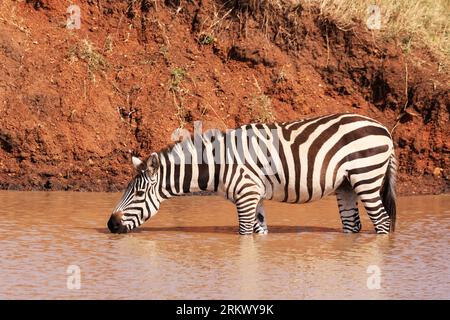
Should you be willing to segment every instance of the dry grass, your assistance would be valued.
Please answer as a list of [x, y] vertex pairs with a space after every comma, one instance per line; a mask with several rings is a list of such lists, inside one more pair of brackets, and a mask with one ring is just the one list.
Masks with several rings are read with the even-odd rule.
[[271, 17], [288, 9], [292, 11], [299, 7], [306, 9], [319, 9], [321, 15], [336, 23], [340, 29], [352, 29], [363, 28], [367, 31], [366, 22], [370, 14], [368, 7], [375, 4], [380, 8], [381, 18], [381, 29], [373, 32], [386, 39], [394, 39], [404, 46], [429, 48], [440, 55], [450, 59], [450, 42], [449, 38], [450, 0], [329, 0], [232, 0], [228, 2], [236, 9], [254, 14], [263, 14], [263, 26], [270, 22]]
[[450, 13], [450, 1], [446, 0], [381, 0], [373, 1], [367, 0], [363, 1], [339, 0], [319, 0], [322, 14], [329, 16], [335, 20], [342, 28], [354, 28], [362, 24], [355, 23], [355, 18], [360, 21], [366, 21], [369, 15], [368, 6], [375, 3], [380, 9], [381, 13], [381, 26], [380, 35], [386, 38], [399, 40], [404, 46], [421, 47], [428, 47], [449, 57], [450, 55], [449, 31]]
[[186, 75], [186, 70], [180, 67], [176, 67], [171, 70], [171, 81], [169, 90], [176, 92], [180, 92], [182, 90], [180, 87], [180, 86]]
[[103, 51], [106, 53], [112, 53], [113, 51], [114, 43], [112, 35], [108, 34], [106, 38], [105, 37], [104, 47]]
[[82, 41], [79, 53], [81, 59], [85, 60], [88, 64], [89, 68], [94, 71], [97, 70], [101, 69], [105, 69], [107, 67], [107, 63], [104, 57], [98, 52], [94, 46], [89, 40], [86, 39], [82, 40]]
[[74, 47], [69, 48], [68, 59], [71, 62], [75, 62], [80, 59], [86, 63], [89, 77], [96, 84], [96, 78], [95, 74], [99, 71], [105, 71], [108, 67], [108, 63], [103, 55], [100, 53], [98, 51], [90, 41], [84, 38], [81, 42]]
[[253, 120], [260, 123], [269, 123], [274, 122], [275, 118], [273, 114], [271, 101], [270, 97], [264, 94], [260, 94], [254, 96], [250, 105], [251, 113]]
[[255, 77], [255, 82], [254, 84], [257, 90], [257, 94], [254, 95], [249, 106], [251, 112], [252, 120], [261, 123], [269, 123], [274, 121], [275, 117], [273, 113], [272, 104], [270, 97], [265, 94], [262, 90], [258, 82]]
[[179, 124], [179, 128], [184, 128], [186, 121], [187, 115], [188, 113], [184, 106], [184, 97], [190, 92], [183, 86], [183, 82], [187, 75], [186, 69], [179, 67], [174, 67], [171, 71], [171, 78], [169, 88], [169, 90], [172, 94], [174, 103], [176, 110], [176, 116], [178, 120]]
[[96, 73], [100, 71], [105, 72], [108, 67], [108, 63], [103, 55], [100, 53], [98, 51], [90, 41], [86, 39], [82, 39], [76, 46], [70, 48], [67, 57], [68, 61], [72, 63], [82, 60], [86, 63], [88, 74], [92, 82], [96, 83]]
[[209, 45], [214, 43], [217, 39], [218, 34], [224, 29], [228, 26], [223, 24], [226, 20], [227, 16], [229, 16], [233, 9], [230, 9], [224, 13], [222, 13], [224, 8], [223, 7], [219, 8], [213, 4], [213, 14], [211, 17], [207, 17], [202, 21], [199, 27], [200, 30], [197, 41], [203, 45]]
[[7, 25], [13, 26], [22, 32], [25, 33], [27, 37], [31, 37], [31, 30], [25, 24], [24, 18], [20, 16], [20, 9], [17, 8], [17, 3], [10, 1], [0, 1], [0, 23], [4, 23]]

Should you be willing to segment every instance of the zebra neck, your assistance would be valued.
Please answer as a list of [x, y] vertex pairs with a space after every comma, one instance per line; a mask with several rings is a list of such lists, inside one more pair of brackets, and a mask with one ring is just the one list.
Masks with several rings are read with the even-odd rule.
[[198, 154], [195, 148], [191, 149], [183, 148], [179, 148], [177, 143], [171, 150], [160, 151], [159, 155], [160, 161], [160, 194], [164, 197], [169, 197], [203, 191], [209, 191], [213, 192], [217, 191], [219, 180], [219, 175], [220, 167], [213, 160], [208, 162], [207, 158], [212, 159], [212, 154], [208, 155], [203, 147], [199, 150], [203, 150], [203, 155]]

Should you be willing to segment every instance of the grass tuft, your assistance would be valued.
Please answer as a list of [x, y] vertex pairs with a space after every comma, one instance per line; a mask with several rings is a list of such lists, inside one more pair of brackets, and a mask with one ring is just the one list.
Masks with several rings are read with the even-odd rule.
[[171, 78], [169, 87], [169, 91], [172, 92], [174, 104], [176, 109], [176, 116], [179, 122], [179, 128], [183, 128], [186, 122], [188, 122], [191, 117], [189, 111], [186, 110], [184, 106], [184, 99], [185, 95], [187, 95], [189, 91], [185, 89], [182, 83], [187, 75], [186, 69], [179, 67], [174, 67], [171, 71]]
[[274, 121], [275, 117], [273, 113], [272, 104], [270, 97], [263, 93], [255, 77], [255, 86], [257, 89], [258, 93], [254, 95], [251, 102], [249, 106], [251, 111], [252, 120], [261, 123], [269, 123]]
[[70, 62], [74, 62], [80, 59], [87, 64], [88, 74], [90, 79], [95, 83], [96, 79], [95, 74], [99, 71], [105, 71], [108, 67], [108, 63], [103, 55], [99, 53], [92, 43], [88, 40], [84, 39], [77, 45], [69, 49], [68, 58]]

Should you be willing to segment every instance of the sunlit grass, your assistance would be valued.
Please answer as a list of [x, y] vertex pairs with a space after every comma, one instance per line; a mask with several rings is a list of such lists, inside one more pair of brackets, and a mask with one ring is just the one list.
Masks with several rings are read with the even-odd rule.
[[450, 1], [446, 0], [331, 0], [234, 0], [232, 2], [235, 8], [269, 16], [273, 16], [274, 11], [284, 10], [289, 7], [294, 8], [300, 6], [306, 9], [320, 8], [320, 14], [336, 23], [339, 28], [346, 29], [367, 28], [366, 21], [372, 13], [368, 10], [370, 5], [378, 6], [381, 16], [381, 30], [373, 30], [376, 35], [388, 40], [396, 40], [400, 44], [413, 48], [417, 47], [428, 48], [448, 59], [450, 55], [449, 26], [450, 16]]

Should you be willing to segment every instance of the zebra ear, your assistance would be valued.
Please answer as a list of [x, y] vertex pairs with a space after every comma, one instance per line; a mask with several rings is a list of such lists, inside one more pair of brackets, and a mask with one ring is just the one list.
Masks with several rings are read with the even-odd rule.
[[152, 153], [148, 159], [147, 162], [147, 169], [152, 176], [158, 170], [160, 165], [159, 158], [157, 153]]
[[132, 158], [132, 162], [135, 169], [137, 170], [141, 170], [141, 169], [143, 165], [143, 161], [141, 160], [137, 157], [133, 156]]

